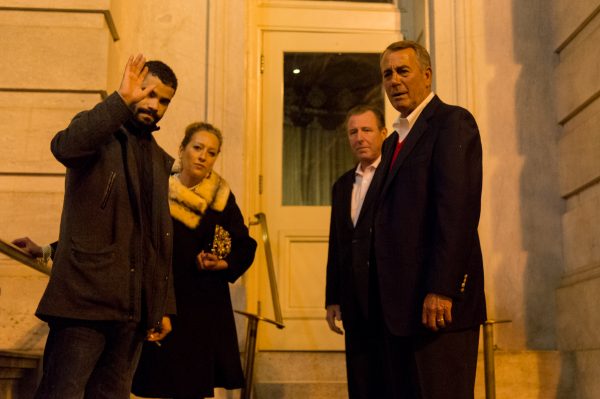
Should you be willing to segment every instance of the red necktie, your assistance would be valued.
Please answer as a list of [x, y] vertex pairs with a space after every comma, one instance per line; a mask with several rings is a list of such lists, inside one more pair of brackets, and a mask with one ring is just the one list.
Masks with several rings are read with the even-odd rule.
[[401, 140], [403, 141], [398, 141], [394, 152], [392, 160], [390, 164], [390, 169], [391, 169], [399, 153], [403, 146], [405, 140]]

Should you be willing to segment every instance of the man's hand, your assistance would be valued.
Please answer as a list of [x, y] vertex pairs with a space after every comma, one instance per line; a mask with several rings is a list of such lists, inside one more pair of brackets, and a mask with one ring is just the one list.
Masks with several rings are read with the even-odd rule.
[[172, 328], [171, 322], [169, 316], [166, 315], [162, 317], [161, 324], [159, 328], [154, 328], [147, 331], [147, 335], [146, 340], [152, 342], [159, 341], [163, 339], [171, 332]]
[[228, 268], [228, 263], [224, 260], [219, 258], [212, 253], [201, 251], [197, 256], [196, 261], [197, 265], [200, 270], [208, 270], [212, 271], [223, 270]]
[[429, 329], [433, 331], [437, 331], [444, 328], [452, 322], [452, 316], [451, 312], [452, 306], [452, 299], [448, 297], [441, 295], [429, 293], [424, 300], [422, 314], [422, 323]]
[[340, 305], [335, 304], [326, 306], [326, 319], [330, 329], [334, 332], [338, 334], [343, 335], [343, 330], [337, 326], [336, 321], [341, 321], [342, 319]]
[[22, 237], [24, 238], [19, 238], [12, 241], [12, 244], [20, 248], [32, 256], [32, 257], [39, 258], [43, 256], [43, 252], [42, 247], [38, 245], [34, 242], [28, 237]]
[[150, 85], [146, 87], [143, 87], [144, 79], [148, 73], [148, 69], [145, 65], [146, 61], [142, 54], [138, 54], [136, 57], [130, 56], [126, 65], [121, 84], [118, 92], [121, 97], [128, 106], [137, 103], [147, 97], [150, 92], [155, 88], [155, 85]]

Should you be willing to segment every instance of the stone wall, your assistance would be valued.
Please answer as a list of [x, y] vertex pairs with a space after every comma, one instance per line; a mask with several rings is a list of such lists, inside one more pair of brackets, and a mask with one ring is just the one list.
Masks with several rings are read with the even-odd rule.
[[562, 125], [559, 140], [559, 160], [560, 194], [567, 206], [562, 216], [563, 248], [565, 267], [560, 286], [557, 291], [557, 327], [559, 349], [574, 354], [576, 369], [575, 391], [572, 398], [583, 399], [600, 397], [600, 382], [597, 377], [600, 373], [600, 318], [597, 311], [597, 305], [600, 301], [600, 88], [600, 55], [597, 44], [600, 40], [600, 5], [597, 0], [585, 0], [573, 3], [565, 0], [554, 0], [554, 19], [555, 33], [553, 44], [559, 59], [554, 69], [556, 120]]
[[484, 174], [481, 217], [479, 230], [483, 249], [489, 319], [511, 319], [512, 323], [496, 326], [496, 343], [500, 349], [513, 351], [556, 349], [554, 290], [558, 286], [563, 267], [560, 217], [564, 206], [559, 194], [558, 144], [559, 127], [555, 116], [552, 87], [553, 66], [558, 58], [553, 51], [550, 12], [545, 1], [512, 2], [455, 0], [451, 2], [440, 0], [435, 2], [431, 19], [434, 28], [431, 40], [434, 57], [435, 90], [443, 100], [464, 106], [474, 114], [480, 129], [484, 154]]

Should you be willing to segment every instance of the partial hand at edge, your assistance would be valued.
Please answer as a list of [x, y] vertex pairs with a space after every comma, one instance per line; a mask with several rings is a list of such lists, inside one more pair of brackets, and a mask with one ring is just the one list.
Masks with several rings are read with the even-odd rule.
[[28, 237], [21, 237], [23, 238], [18, 238], [12, 241], [12, 244], [20, 248], [26, 252], [33, 257], [38, 258], [43, 257], [43, 252], [42, 247], [37, 244]]
[[329, 326], [330, 330], [338, 334], [343, 335], [343, 330], [337, 326], [336, 321], [341, 321], [342, 319], [341, 310], [340, 305], [334, 304], [332, 305], [327, 305], [326, 310], [326, 319]]
[[151, 342], [163, 340], [172, 330], [171, 320], [169, 316], [166, 315], [162, 317], [160, 328], [154, 328], [147, 331], [147, 335], [146, 340]]

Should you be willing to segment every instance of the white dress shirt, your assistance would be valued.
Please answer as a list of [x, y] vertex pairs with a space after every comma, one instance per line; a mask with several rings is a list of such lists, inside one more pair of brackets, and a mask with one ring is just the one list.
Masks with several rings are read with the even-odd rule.
[[374, 175], [375, 171], [381, 160], [381, 154], [375, 161], [363, 170], [360, 163], [358, 165], [355, 171], [355, 179], [352, 190], [351, 211], [351, 216], [354, 226], [355, 226], [363, 204], [365, 197]]
[[428, 96], [404, 119], [400, 114], [396, 119], [393, 124], [393, 129], [398, 133], [399, 137], [398, 142], [402, 142], [406, 137], [416, 122], [419, 116], [422, 111], [426, 106], [434, 97], [434, 93], [430, 92]]

